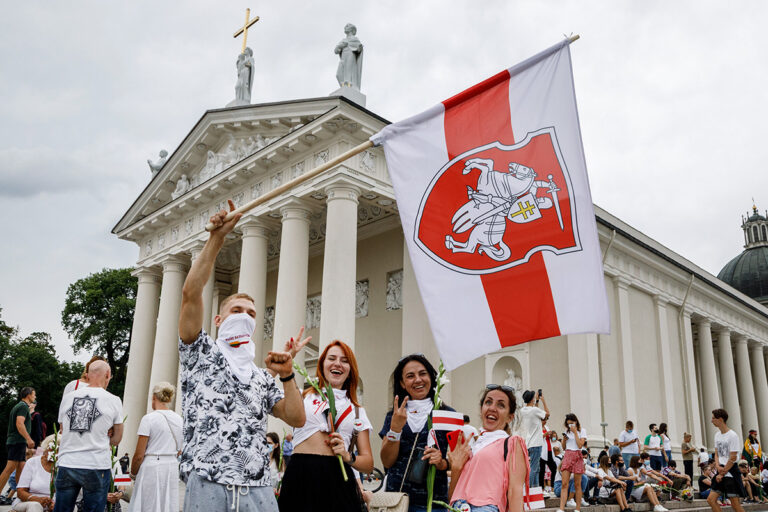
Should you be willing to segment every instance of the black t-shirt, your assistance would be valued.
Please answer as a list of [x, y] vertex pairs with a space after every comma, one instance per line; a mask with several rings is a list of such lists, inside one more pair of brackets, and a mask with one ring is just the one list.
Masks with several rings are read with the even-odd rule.
[[698, 480], [699, 486], [699, 491], [701, 492], [710, 489], [710, 485], [706, 484], [704, 480], [709, 478], [705, 475], [701, 475]]

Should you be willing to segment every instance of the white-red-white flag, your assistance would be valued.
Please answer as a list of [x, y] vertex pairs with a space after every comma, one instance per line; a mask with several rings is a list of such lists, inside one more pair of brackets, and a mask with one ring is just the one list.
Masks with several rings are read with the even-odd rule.
[[432, 427], [434, 430], [453, 431], [460, 429], [464, 426], [463, 417], [463, 413], [445, 410], [433, 410], [432, 415]]
[[437, 346], [446, 368], [451, 370], [477, 357], [519, 343], [566, 334], [590, 332], [608, 333], [609, 315], [593, 207], [582, 146], [572, 78], [569, 44], [566, 40], [416, 116], [386, 127], [370, 139], [383, 147], [395, 192], [409, 254]]

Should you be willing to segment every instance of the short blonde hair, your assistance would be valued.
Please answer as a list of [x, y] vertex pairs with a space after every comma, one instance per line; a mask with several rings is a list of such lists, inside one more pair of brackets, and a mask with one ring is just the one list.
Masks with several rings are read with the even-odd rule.
[[53, 444], [56, 437], [55, 433], [50, 435], [48, 436], [40, 443], [40, 446], [44, 451], [53, 448], [52, 444]]
[[236, 293], [226, 297], [220, 304], [219, 313], [220, 315], [226, 311], [226, 308], [230, 302], [236, 299], [245, 299], [251, 301], [255, 306], [255, 301], [249, 294], [245, 293]]
[[166, 403], [170, 403], [175, 393], [175, 386], [167, 382], [159, 382], [153, 387], [152, 392], [153, 396], [161, 402]]

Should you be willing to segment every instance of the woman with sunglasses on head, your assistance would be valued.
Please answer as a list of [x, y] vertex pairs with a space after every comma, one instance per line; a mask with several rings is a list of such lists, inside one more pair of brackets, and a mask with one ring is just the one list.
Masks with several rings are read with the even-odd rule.
[[523, 439], [518, 436], [510, 436], [509, 423], [513, 420], [516, 403], [514, 391], [511, 387], [492, 384], [487, 386], [480, 400], [482, 427], [480, 434], [473, 444], [462, 436], [455, 448], [449, 454], [451, 473], [450, 493], [452, 506], [462, 511], [479, 512], [523, 512], [523, 494], [529, 478], [528, 452]]
[[[562, 446], [565, 452], [560, 468], [564, 487], [570, 480], [571, 475], [573, 475], [575, 484], [580, 482], [585, 471], [585, 466], [581, 451], [587, 445], [587, 432], [582, 428], [576, 414], [570, 413], [566, 415], [564, 425], [567, 430], [563, 433]], [[580, 510], [582, 499], [582, 489], [581, 485], [575, 485], [575, 495], [576, 511]], [[559, 512], [565, 510], [567, 498], [567, 493], [561, 493]]]
[[[423, 354], [412, 354], [402, 358], [394, 369], [393, 376], [394, 397], [392, 410], [386, 414], [383, 426], [379, 434], [383, 441], [380, 456], [387, 473], [386, 484], [386, 491], [403, 492], [409, 495], [409, 512], [421, 512], [426, 510], [427, 502], [426, 477], [429, 464], [437, 467], [434, 488], [434, 499], [447, 503], [448, 497], [447, 473], [448, 463], [445, 457], [448, 443], [445, 431], [436, 431], [437, 447], [427, 447], [428, 429], [428, 418], [433, 409], [437, 372]], [[443, 404], [440, 409], [452, 411], [455, 410]]]
[[[323, 351], [318, 360], [316, 373], [320, 389], [324, 389], [327, 382], [333, 389], [336, 412], [335, 424], [331, 426], [328, 404], [320, 398], [314, 388], [308, 388], [304, 393], [304, 403], [306, 418], [305, 426], [293, 429], [294, 451], [283, 476], [278, 505], [282, 512], [360, 512], [366, 510], [362, 495], [352, 469], [368, 474], [374, 467], [369, 434], [372, 427], [365, 411], [357, 401], [357, 391], [359, 376], [356, 358], [349, 346], [338, 340], [333, 340]], [[337, 456], [341, 456], [347, 477], [345, 482]]]

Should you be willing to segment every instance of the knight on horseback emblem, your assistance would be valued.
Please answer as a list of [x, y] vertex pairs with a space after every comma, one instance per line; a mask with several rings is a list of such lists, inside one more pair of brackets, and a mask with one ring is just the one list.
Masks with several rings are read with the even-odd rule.
[[537, 253], [561, 255], [581, 250], [574, 198], [574, 187], [553, 126], [530, 132], [512, 146], [496, 141], [470, 148], [452, 158], [438, 170], [425, 190], [415, 220], [414, 239], [418, 247], [438, 264], [454, 271], [466, 274], [488, 274], [528, 263]]
[[[537, 180], [537, 173], [531, 168], [516, 162], [509, 162], [508, 166], [509, 172], [494, 170], [494, 160], [485, 158], [473, 158], [466, 160], [462, 174], [467, 175], [476, 170], [481, 171], [475, 188], [467, 186], [468, 201], [455, 212], [451, 221], [454, 234], [460, 234], [470, 230], [469, 238], [464, 242], [459, 242], [451, 235], [445, 235], [445, 246], [454, 253], [462, 252], [483, 254], [497, 261], [504, 261], [512, 255], [510, 249], [503, 240], [508, 221], [518, 224], [528, 223], [542, 218], [541, 210], [555, 208], [561, 231], [564, 227], [557, 195], [559, 189], [550, 173], [547, 181]], [[551, 197], [537, 196], [538, 188], [544, 188]]]

